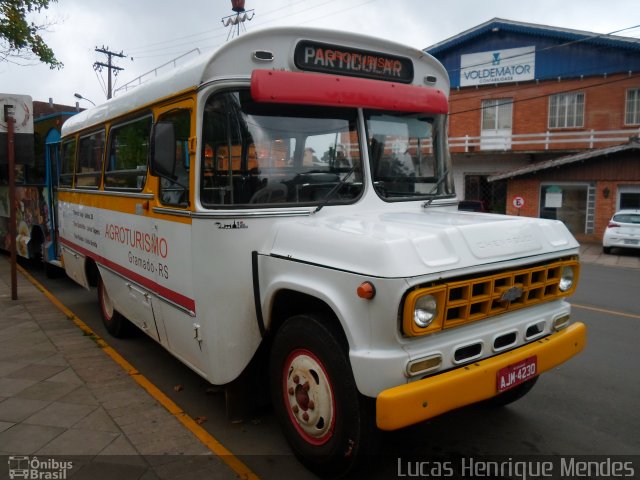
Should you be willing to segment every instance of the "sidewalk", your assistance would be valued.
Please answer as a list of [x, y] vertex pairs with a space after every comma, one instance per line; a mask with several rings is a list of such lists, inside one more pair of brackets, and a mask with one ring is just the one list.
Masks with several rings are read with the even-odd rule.
[[580, 261], [584, 263], [589, 263], [615, 267], [634, 268], [640, 269], [640, 250], [636, 249], [613, 249], [612, 254], [604, 254], [602, 248], [602, 244], [590, 243], [585, 243], [580, 245]]
[[18, 273], [18, 300], [11, 301], [9, 263], [4, 255], [0, 257], [0, 479], [9, 478], [9, 474], [30, 475], [23, 470], [37, 470], [41, 473], [66, 473], [64, 477], [47, 477], [82, 479], [194, 479], [198, 478], [227, 479], [237, 478], [236, 473], [192, 434], [187, 428], [153, 398], [100, 348], [92, 338], [85, 334], [22, 275]]

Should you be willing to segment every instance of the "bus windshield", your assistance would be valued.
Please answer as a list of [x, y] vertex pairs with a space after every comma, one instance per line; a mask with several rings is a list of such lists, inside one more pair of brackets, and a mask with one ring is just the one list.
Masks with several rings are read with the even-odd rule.
[[242, 89], [215, 93], [208, 98], [204, 111], [200, 192], [202, 205], [211, 208], [306, 205], [320, 205], [329, 196], [330, 204], [354, 202], [363, 192], [361, 155], [358, 140], [356, 110], [306, 106], [276, 105], [254, 102], [248, 90]]
[[450, 197], [454, 195], [452, 183], [450, 179], [451, 172], [444, 133], [446, 119], [445, 115], [428, 116], [424, 114], [410, 114], [394, 112], [365, 111], [365, 116], [370, 162], [375, 191], [383, 200], [390, 201], [415, 200], [421, 197], [430, 200], [439, 197]]

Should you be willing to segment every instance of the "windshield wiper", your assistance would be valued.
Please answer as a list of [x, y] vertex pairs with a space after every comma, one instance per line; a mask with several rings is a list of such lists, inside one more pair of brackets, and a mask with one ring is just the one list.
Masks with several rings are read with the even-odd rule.
[[348, 178], [354, 173], [358, 166], [356, 163], [352, 167], [342, 179], [328, 192], [323, 200], [316, 208], [313, 213], [319, 212], [322, 208], [328, 204], [328, 203], [339, 190], [343, 186], [345, 185]]
[[433, 187], [426, 195], [427, 196], [432, 196], [422, 205], [424, 209], [425, 208], [429, 207], [433, 201], [436, 197], [435, 193], [436, 191], [444, 181], [447, 177], [449, 172], [448, 168], [439, 178], [436, 183]]

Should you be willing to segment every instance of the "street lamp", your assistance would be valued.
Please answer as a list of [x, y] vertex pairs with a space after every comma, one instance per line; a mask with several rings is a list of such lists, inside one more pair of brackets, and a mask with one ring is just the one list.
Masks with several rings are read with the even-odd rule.
[[96, 105], [94, 102], [78, 93], [74, 93], [74, 97], [81, 100], [85, 100], [89, 102], [95, 107]]

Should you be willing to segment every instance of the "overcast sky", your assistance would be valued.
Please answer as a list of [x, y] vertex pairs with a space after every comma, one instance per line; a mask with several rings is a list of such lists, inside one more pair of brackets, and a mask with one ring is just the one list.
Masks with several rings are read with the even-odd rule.
[[[229, 31], [221, 24], [221, 18], [232, 13], [230, 0], [59, 0], [46, 11], [47, 20], [55, 24], [43, 36], [65, 68], [53, 71], [42, 65], [20, 66], [0, 61], [0, 93], [25, 94], [36, 100], [47, 101], [51, 96], [55, 103], [75, 105], [75, 91], [99, 104], [106, 100], [106, 71], [94, 73], [93, 64], [97, 61], [105, 61], [106, 57], [94, 51], [95, 47], [105, 46], [116, 52], [122, 51], [128, 57], [117, 60], [117, 65], [123, 68], [116, 80], [115, 88], [193, 49], [200, 48], [204, 53], [225, 43]], [[640, 11], [637, 0], [522, 0], [451, 0], [445, 1], [409, 0], [246, 0], [246, 8], [256, 11], [253, 20], [245, 23], [247, 31], [282, 25], [297, 25], [344, 30], [374, 35], [404, 43], [422, 49], [496, 17], [513, 20], [600, 33], [608, 33], [640, 24]], [[620, 33], [625, 36], [640, 38], [640, 27]], [[89, 103], [81, 100], [81, 107], [90, 107]]]

